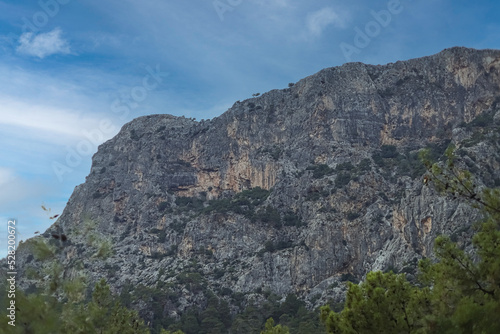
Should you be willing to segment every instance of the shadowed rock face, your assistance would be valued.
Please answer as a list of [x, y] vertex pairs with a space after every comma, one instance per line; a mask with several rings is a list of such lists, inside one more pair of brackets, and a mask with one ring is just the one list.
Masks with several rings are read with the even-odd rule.
[[[105, 276], [114, 290], [119, 292], [125, 281], [151, 286], [159, 282], [175, 283], [172, 288], [182, 296], [180, 303], [165, 306], [170, 315], [199, 302], [203, 293], [178, 278], [181, 273], [200, 272], [206, 288], [217, 292], [224, 288], [254, 296], [255, 291], [269, 290], [280, 295], [295, 293], [307, 300], [314, 299], [317, 306], [330, 297], [341, 298], [343, 283], [332, 289], [332, 284], [350, 278], [361, 279], [367, 271], [391, 268], [414, 272], [416, 259], [431, 255], [433, 238], [446, 232], [462, 243], [473, 232], [468, 228], [479, 215], [466, 204], [441, 197], [422, 183], [423, 172], [414, 156], [420, 148], [431, 146], [438, 156], [450, 141], [459, 148], [465, 164], [476, 171], [486, 185], [497, 185], [499, 168], [498, 127], [500, 104], [500, 51], [453, 48], [432, 56], [380, 66], [351, 63], [323, 70], [298, 82], [292, 88], [271, 91], [261, 96], [236, 103], [220, 117], [202, 122], [169, 115], [154, 115], [141, 117], [125, 125], [117, 136], [100, 146], [85, 183], [76, 188], [59, 220], [40, 238], [47, 237], [60, 226], [70, 240], [63, 250], [68, 269], [82, 262], [91, 281]], [[97, 251], [82, 233], [86, 221], [93, 221], [100, 236], [112, 239], [114, 255], [104, 261], [91, 256]], [[29, 259], [30, 247], [20, 246], [20, 268], [39, 268], [48, 264]], [[21, 287], [36, 283], [21, 274]], [[472, 121], [481, 115], [488, 120], [486, 124]], [[258, 187], [270, 192], [243, 191]], [[145, 312], [149, 306], [137, 304]]]

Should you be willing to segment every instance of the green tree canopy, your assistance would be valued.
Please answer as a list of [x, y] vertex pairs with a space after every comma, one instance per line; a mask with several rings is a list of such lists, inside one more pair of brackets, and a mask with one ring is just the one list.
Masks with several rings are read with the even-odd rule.
[[265, 330], [260, 333], [263, 334], [290, 334], [288, 327], [280, 325], [275, 325], [274, 319], [273, 318], [269, 318], [266, 322], [265, 326]]

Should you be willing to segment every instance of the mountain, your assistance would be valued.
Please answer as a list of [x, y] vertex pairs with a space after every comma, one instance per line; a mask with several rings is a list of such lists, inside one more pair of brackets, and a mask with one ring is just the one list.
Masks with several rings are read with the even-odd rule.
[[44, 239], [60, 249], [59, 261], [64, 267], [64, 277], [71, 278], [84, 272], [90, 283], [105, 277], [114, 293], [132, 296], [128, 303], [149, 321], [162, 317], [177, 318], [191, 308], [203, 308], [212, 294], [225, 301], [233, 315], [253, 303], [262, 303], [271, 295], [281, 298], [293, 293], [311, 309], [332, 300], [342, 301], [346, 281], [359, 281], [370, 270], [392, 270], [415, 275], [417, 260], [432, 255], [433, 241], [437, 235], [447, 234], [467, 248], [472, 224], [480, 214], [467, 204], [441, 195], [423, 181], [425, 169], [418, 159], [418, 151], [426, 147], [438, 161], [450, 143], [455, 144], [460, 161], [487, 186], [499, 186], [500, 66], [500, 51], [451, 48], [432, 56], [378, 66], [355, 63], [324, 69], [282, 90], [274, 90], [244, 101], [239, 101], [219, 117], [202, 121], [164, 114], [140, 117], [125, 125], [115, 137], [100, 146], [93, 158], [91, 170], [84, 183], [77, 186], [57, 222], [41, 235], [21, 244], [18, 249], [19, 287], [32, 292], [44, 282], [43, 271], [52, 262], [33, 257], [35, 240]]

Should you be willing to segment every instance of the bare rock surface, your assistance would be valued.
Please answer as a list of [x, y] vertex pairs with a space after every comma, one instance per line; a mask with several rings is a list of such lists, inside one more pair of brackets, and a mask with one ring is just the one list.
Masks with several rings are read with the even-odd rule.
[[[290, 88], [270, 91], [260, 96], [236, 103], [220, 117], [200, 122], [170, 115], [152, 115], [138, 118], [124, 126], [116, 137], [101, 145], [94, 156], [90, 173], [85, 182], [76, 188], [58, 221], [39, 238], [51, 238], [50, 234], [62, 229], [68, 238], [61, 257], [69, 277], [82, 267], [91, 282], [106, 277], [114, 292], [119, 293], [125, 285], [155, 287], [167, 285], [178, 297], [164, 305], [166, 314], [174, 316], [189, 306], [203, 304], [202, 289], [208, 289], [227, 301], [238, 312], [235, 294], [257, 300], [267, 290], [283, 297], [292, 292], [307, 301], [312, 308], [332, 299], [341, 300], [346, 280], [360, 281], [368, 271], [394, 269], [414, 276], [417, 259], [431, 256], [434, 237], [444, 233], [462, 243], [472, 234], [471, 224], [480, 216], [465, 203], [443, 197], [421, 182], [424, 171], [416, 156], [419, 149], [430, 147], [438, 159], [450, 142], [455, 145], [467, 168], [472, 169], [486, 186], [499, 186], [500, 51], [451, 48], [432, 56], [378, 66], [353, 63], [325, 69], [298, 82]], [[39, 272], [49, 264], [33, 259], [30, 240], [19, 247], [20, 286], [26, 289], [41, 284], [41, 279], [25, 274], [31, 268]], [[101, 240], [111, 241], [112, 254], [104, 259], [98, 256], [98, 246], [87, 236], [97, 234]], [[147, 318], [149, 303], [136, 303]]]

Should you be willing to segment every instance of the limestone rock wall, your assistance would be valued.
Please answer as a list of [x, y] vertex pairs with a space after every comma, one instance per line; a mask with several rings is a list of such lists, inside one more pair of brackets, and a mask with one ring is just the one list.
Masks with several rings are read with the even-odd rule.
[[[169, 311], [174, 313], [198, 302], [197, 293], [178, 282], [178, 274], [195, 270], [201, 274], [208, 288], [216, 292], [224, 288], [250, 295], [266, 289], [283, 296], [292, 292], [316, 305], [341, 295], [343, 285], [337, 283], [348, 279], [359, 280], [370, 270], [398, 269], [413, 274], [417, 259], [432, 254], [433, 241], [437, 234], [447, 233], [462, 241], [471, 233], [469, 226], [479, 215], [466, 204], [444, 198], [422, 183], [422, 172], [415, 171], [415, 161], [408, 160], [418, 149], [450, 141], [460, 148], [468, 168], [475, 168], [485, 184], [498, 184], [498, 141], [491, 129], [500, 109], [500, 51], [453, 48], [432, 56], [380, 66], [351, 63], [323, 70], [300, 81], [290, 88], [270, 91], [261, 96], [236, 103], [220, 117], [201, 122], [168, 114], [141, 117], [125, 125], [116, 137], [101, 145], [93, 158], [91, 171], [84, 184], [77, 186], [58, 222], [39, 238], [50, 238], [50, 232], [62, 228], [70, 241], [63, 251], [67, 269], [82, 263], [92, 281], [105, 276], [117, 293], [126, 282], [154, 286], [159, 281], [176, 284], [184, 300]], [[92, 256], [96, 251], [82, 232], [87, 221], [95, 222], [98, 234], [112, 241], [114, 254], [102, 261]], [[256, 186], [269, 191], [269, 195], [254, 205], [242, 198], [240, 209], [212, 210], [213, 206], [237, 198], [237, 194]], [[29, 242], [18, 250], [22, 268], [45, 266], [32, 258]], [[473, 128], [465, 125], [481, 114], [496, 114], [488, 126]], [[394, 156], [377, 160], [383, 145], [394, 145], [397, 151]], [[21, 287], [40, 283], [21, 275]], [[171, 274], [159, 276], [161, 269]]]

